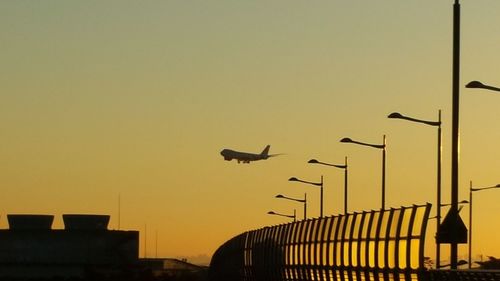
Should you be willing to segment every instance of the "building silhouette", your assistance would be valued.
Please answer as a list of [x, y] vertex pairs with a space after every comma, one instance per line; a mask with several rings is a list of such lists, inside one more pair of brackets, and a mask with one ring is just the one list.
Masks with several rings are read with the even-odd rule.
[[63, 215], [64, 229], [52, 229], [53, 215], [7, 215], [9, 229], [0, 229], [0, 279], [6, 279], [67, 278], [87, 278], [93, 276], [119, 276], [137, 267], [139, 248], [139, 231], [108, 230], [109, 215], [93, 215], [69, 214]]

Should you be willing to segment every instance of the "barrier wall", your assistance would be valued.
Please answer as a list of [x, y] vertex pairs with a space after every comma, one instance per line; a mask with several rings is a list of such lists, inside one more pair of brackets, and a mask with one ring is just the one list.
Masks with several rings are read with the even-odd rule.
[[424, 257], [423, 253], [426, 227], [431, 205], [427, 204], [386, 210], [372, 211], [311, 219], [254, 230], [243, 233], [226, 242], [213, 255], [209, 272], [212, 281], [238, 280], [250, 281], [297, 280], [336, 280], [342, 281], [423, 280], [424, 266]]

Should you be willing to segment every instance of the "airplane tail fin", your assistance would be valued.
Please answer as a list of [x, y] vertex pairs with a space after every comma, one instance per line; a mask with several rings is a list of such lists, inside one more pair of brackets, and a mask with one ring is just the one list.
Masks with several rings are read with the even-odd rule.
[[262, 156], [267, 157], [270, 149], [270, 145], [267, 145], [261, 153]]

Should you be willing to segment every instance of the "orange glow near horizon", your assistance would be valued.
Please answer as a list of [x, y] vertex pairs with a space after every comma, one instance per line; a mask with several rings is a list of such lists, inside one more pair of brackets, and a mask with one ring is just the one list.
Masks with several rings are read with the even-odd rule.
[[[436, 131], [430, 128], [386, 118], [394, 110], [421, 119], [436, 120], [439, 108], [443, 110], [443, 204], [450, 201], [451, 91], [451, 29], [452, 1], [407, 1], [383, 0], [376, 3], [335, 1], [312, 3], [293, 0], [285, 3], [220, 1], [211, 4], [202, 1], [128, 2], [68, 2], [58, 0], [47, 2], [7, 1], [0, 3], [0, 61], [0, 189], [0, 228], [7, 228], [7, 213], [55, 214], [54, 228], [62, 228], [62, 213], [111, 214], [110, 229], [118, 228], [118, 199], [120, 195], [120, 228], [142, 231], [148, 226], [146, 256], [180, 257], [207, 262], [219, 245], [244, 231], [287, 222], [287, 218], [265, 215], [269, 211], [302, 214], [302, 204], [273, 198], [277, 193], [300, 199], [307, 192], [309, 218], [319, 215], [319, 188], [287, 181], [290, 176], [315, 181], [324, 175], [324, 215], [343, 213], [343, 172], [331, 167], [306, 164], [311, 159], [343, 165], [345, 155], [349, 160], [349, 212], [380, 208], [381, 151], [338, 142], [344, 136], [374, 144], [387, 134], [386, 207], [397, 207], [432, 202], [431, 216], [435, 215], [436, 187]], [[461, 88], [460, 200], [468, 198], [468, 184], [471, 179], [478, 187], [499, 184], [500, 150], [497, 140], [500, 136], [499, 94], [485, 90]], [[498, 57], [500, 1], [486, 0], [479, 3], [468, 1], [462, 5], [462, 57], [461, 85], [475, 79], [499, 87]], [[478, 260], [482, 256], [500, 256], [500, 244], [495, 236], [500, 230], [498, 221], [500, 189], [474, 193], [473, 257]], [[225, 161], [219, 153], [223, 148], [258, 153], [269, 143], [271, 152], [285, 155], [247, 164]], [[435, 223], [428, 222], [425, 256], [435, 258]], [[460, 258], [467, 257], [467, 245], [459, 246]], [[449, 248], [442, 246], [442, 261], [448, 260]], [[460, 215], [467, 226], [468, 212], [466, 205]], [[141, 257], [145, 246], [141, 236]]]

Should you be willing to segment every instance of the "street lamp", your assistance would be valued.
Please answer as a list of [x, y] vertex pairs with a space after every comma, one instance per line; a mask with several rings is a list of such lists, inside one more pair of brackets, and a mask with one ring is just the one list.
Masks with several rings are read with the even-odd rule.
[[308, 184], [318, 186], [320, 187], [320, 217], [323, 217], [323, 176], [321, 176], [321, 181], [318, 183], [301, 180], [295, 177], [293, 177], [289, 178], [289, 181], [294, 181]]
[[349, 138], [344, 138], [340, 140], [340, 142], [345, 143], [352, 143], [375, 148], [383, 150], [382, 151], [382, 209], [385, 209], [385, 173], [386, 167], [385, 169], [386, 163], [386, 135], [383, 135], [383, 144], [379, 145], [375, 144], [371, 144], [357, 141], [355, 141]]
[[292, 218], [295, 223], [296, 219], [296, 211], [294, 208], [294, 211], [293, 215], [289, 215], [273, 212], [275, 211], [270, 211], [266, 214], [280, 216], [285, 217]]
[[475, 192], [489, 189], [493, 189], [500, 188], [500, 184], [498, 184], [494, 186], [478, 188], [473, 188], [472, 183], [470, 180], [469, 205], [469, 247], [468, 252], [469, 250], [468, 258], [469, 268], [471, 268], [472, 245], [472, 210], [473, 206], [472, 197], [472, 193]]
[[[438, 121], [431, 121], [423, 120], [405, 116], [397, 112], [392, 113], [388, 115], [388, 118], [395, 119], [401, 119], [413, 122], [420, 123], [436, 127], [438, 128], [437, 147], [437, 196], [436, 198], [437, 202], [436, 206], [441, 206], [441, 177], [442, 149], [441, 114], [441, 109], [438, 112]], [[440, 267], [440, 244], [437, 239], [438, 236], [436, 234], [436, 267]], [[436, 218], [437, 216], [436, 225], [436, 231], [438, 231], [441, 221], [441, 209], [437, 207], [437, 211]]]
[[472, 81], [465, 85], [466, 88], [475, 88], [486, 89], [494, 91], [500, 91], [500, 88], [492, 86], [486, 85], [479, 81]]
[[307, 216], [306, 217], [307, 209], [307, 195], [308, 194], [304, 193], [304, 199], [297, 199], [285, 196], [281, 194], [276, 195], [275, 198], [280, 198], [294, 201], [303, 203], [304, 205], [304, 220], [305, 220]]
[[347, 157], [345, 157], [345, 164], [343, 165], [330, 164], [318, 161], [319, 160], [313, 159], [309, 160], [308, 163], [314, 164], [318, 164], [335, 167], [337, 168], [344, 169], [344, 214], [347, 214], [348, 210], [348, 205], [347, 201], [348, 195], [348, 168]]
[[[471, 268], [472, 243], [472, 192], [479, 191], [487, 189], [500, 188], [500, 183], [499, 185], [483, 188], [473, 188], [472, 185], [472, 180], [470, 183], [470, 190], [469, 194], [470, 198], [469, 215], [469, 250], [468, 248], [469, 254], [469, 268]], [[479, 81], [472, 81], [468, 83], [467, 83], [465, 87], [467, 88], [478, 89], [483, 89], [495, 91], [499, 91], [500, 93], [500, 88], [488, 85], [486, 85]]]

